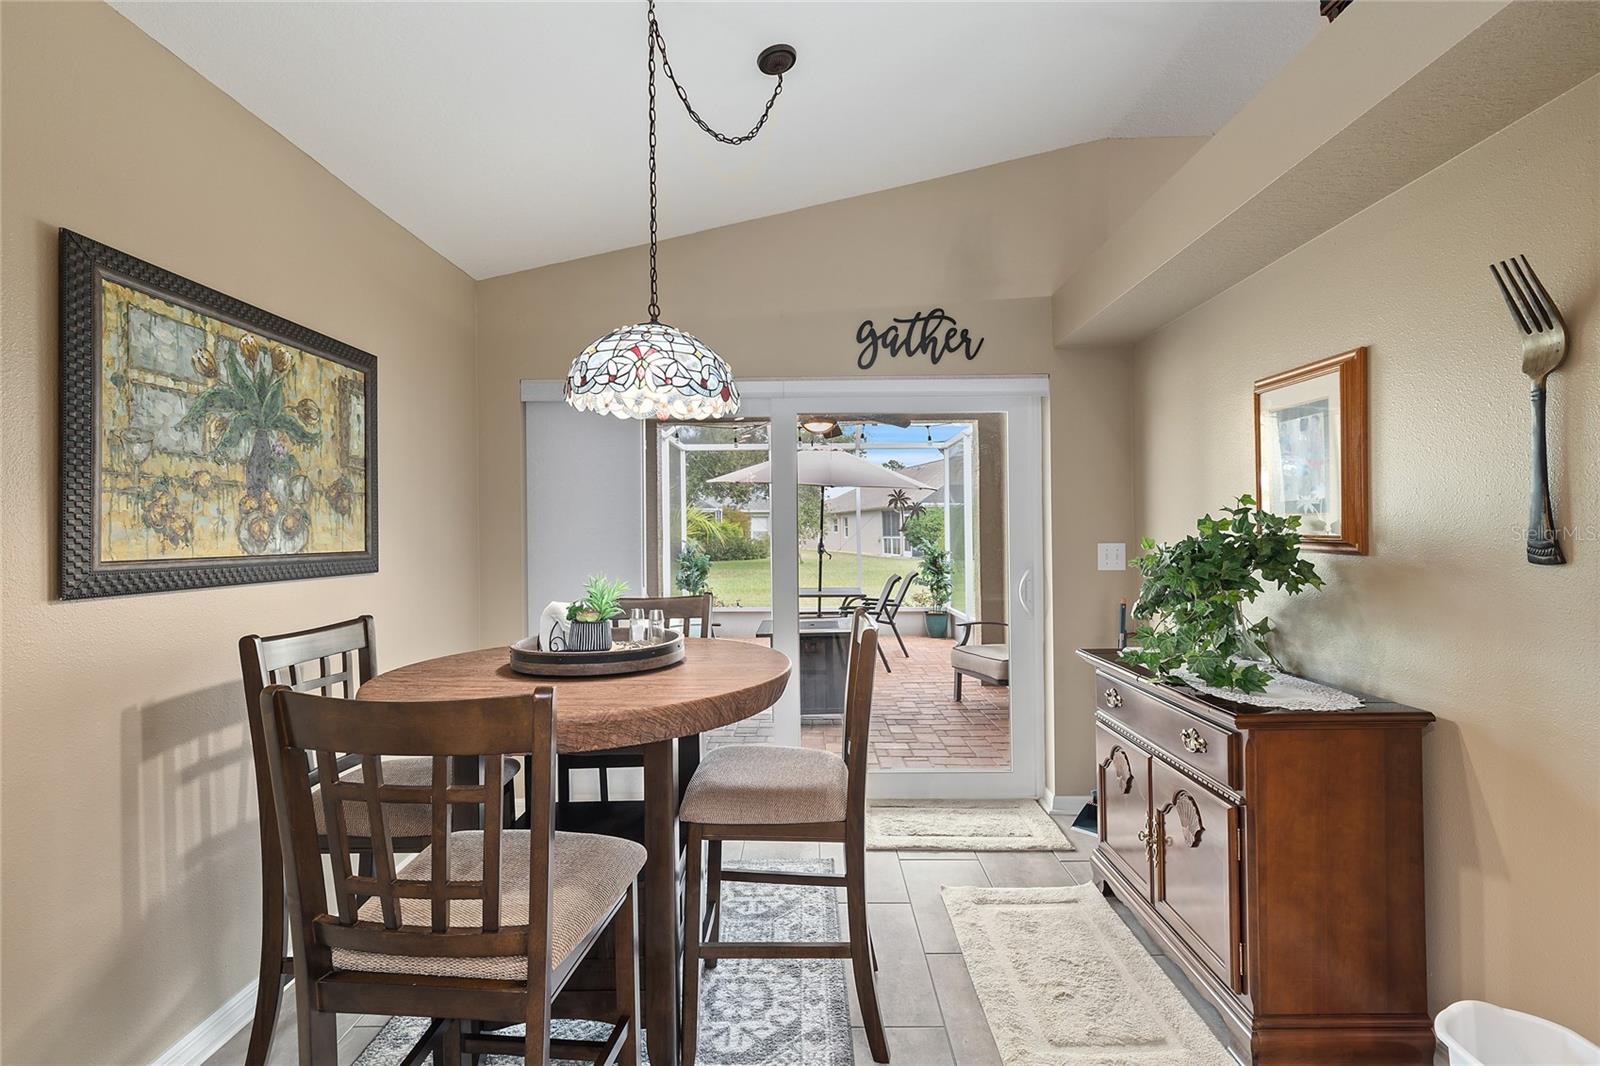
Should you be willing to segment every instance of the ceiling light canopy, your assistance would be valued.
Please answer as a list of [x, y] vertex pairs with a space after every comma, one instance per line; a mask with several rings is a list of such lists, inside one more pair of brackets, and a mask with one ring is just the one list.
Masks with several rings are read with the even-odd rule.
[[572, 362], [565, 387], [566, 402], [576, 409], [627, 418], [700, 419], [728, 417], [738, 411], [739, 395], [728, 363], [694, 336], [660, 321], [657, 272], [656, 57], [659, 51], [663, 70], [693, 121], [711, 137], [723, 144], [738, 145], [754, 139], [764, 126], [783, 87], [783, 76], [796, 62], [795, 48], [778, 43], [763, 50], [756, 61], [759, 69], [777, 81], [758, 120], [747, 133], [730, 136], [713, 129], [691, 106], [686, 90], [675, 78], [656, 17], [654, 0], [647, 4], [648, 28], [649, 286], [649, 321], [614, 329], [586, 347]]

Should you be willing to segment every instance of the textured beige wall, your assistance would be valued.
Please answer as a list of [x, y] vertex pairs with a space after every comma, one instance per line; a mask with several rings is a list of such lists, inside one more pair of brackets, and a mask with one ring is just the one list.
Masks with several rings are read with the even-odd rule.
[[[1317, 556], [1325, 590], [1266, 607], [1283, 626], [1289, 664], [1302, 672], [1430, 709], [1440, 717], [1425, 742], [1430, 977], [1433, 1006], [1475, 996], [1548, 1016], [1600, 1040], [1600, 608], [1600, 323], [1600, 79], [1592, 79], [1178, 320], [1141, 346], [1136, 365], [1141, 532], [1166, 540], [1186, 533], [1197, 515], [1252, 487], [1251, 382], [1259, 376], [1359, 345], [1370, 346], [1373, 548], [1366, 558]], [[1516, 338], [1486, 267], [1490, 261], [1525, 251], [1562, 308], [1571, 333], [1568, 360], [1550, 381], [1551, 472], [1570, 565], [1545, 569], [1526, 564], [1520, 534], [1526, 517], [1529, 409]]]
[[[380, 662], [392, 664], [471, 646], [478, 633], [473, 283], [110, 9], [100, 4], [0, 5], [3, 81], [3, 263], [0, 329], [0, 513], [3, 619], [3, 913], [4, 1059], [9, 1062], [148, 1062], [253, 978], [259, 922], [257, 832], [235, 643], [242, 633], [281, 631], [368, 611], [380, 619]], [[67, 603], [54, 600], [58, 225], [79, 231], [378, 355], [383, 569], [376, 575]]]
[[[700, 336], [729, 359], [743, 378], [953, 377], [964, 374], [1048, 374], [1051, 379], [1051, 447], [1054, 676], [1060, 686], [1089, 682], [1071, 648], [1112, 638], [1117, 600], [1128, 592], [1125, 579], [1095, 571], [1095, 542], [1128, 539], [1131, 533], [1125, 454], [1128, 364], [1122, 355], [1084, 353], [1065, 360], [1051, 346], [1048, 297], [1066, 271], [1198, 146], [1196, 139], [1098, 142], [915, 185], [667, 241], [660, 251], [663, 318]], [[647, 297], [644, 250], [633, 249], [492, 279], [479, 285], [479, 383], [483, 485], [482, 544], [483, 638], [490, 642], [520, 636], [524, 627], [522, 449], [519, 379], [563, 377], [574, 354], [611, 327], [640, 320]], [[866, 317], [877, 321], [938, 305], [988, 339], [975, 362], [885, 359], [867, 376], [856, 368], [855, 328]], [[1058, 793], [1086, 793], [1090, 785], [1089, 726], [1081, 702], [1058, 698], [1056, 704], [1074, 709], [1057, 731], [1055, 751], [1071, 770], [1058, 780]], [[670, 217], [673, 194], [670, 161], [664, 161], [662, 211]]]

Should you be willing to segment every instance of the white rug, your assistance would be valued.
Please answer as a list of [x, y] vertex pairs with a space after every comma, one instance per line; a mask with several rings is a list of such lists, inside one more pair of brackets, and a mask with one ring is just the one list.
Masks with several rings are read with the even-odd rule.
[[1092, 885], [1061, 888], [999, 888], [945, 887], [942, 892], [982, 1008], [1006, 1066], [1236, 1066], [1235, 1060]]
[[1030, 851], [1066, 851], [1075, 850], [1058, 825], [1034, 800], [980, 801], [941, 801], [877, 801], [868, 807], [866, 821], [866, 847], [872, 850]]

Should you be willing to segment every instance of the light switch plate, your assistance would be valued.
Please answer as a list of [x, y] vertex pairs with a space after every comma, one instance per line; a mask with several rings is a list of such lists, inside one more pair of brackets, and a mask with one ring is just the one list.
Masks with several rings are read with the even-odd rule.
[[1126, 569], [1126, 547], [1124, 543], [1099, 543], [1098, 548], [1098, 569], [1104, 571], [1118, 571]]

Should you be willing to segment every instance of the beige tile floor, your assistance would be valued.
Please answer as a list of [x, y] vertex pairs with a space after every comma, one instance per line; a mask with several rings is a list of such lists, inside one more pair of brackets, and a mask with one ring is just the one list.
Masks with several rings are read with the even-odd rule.
[[[951, 852], [870, 852], [867, 857], [868, 912], [879, 954], [878, 989], [893, 1060], [907, 1066], [1000, 1066], [1001, 1061], [982, 1012], [938, 890], [944, 885], [1042, 886], [1086, 883], [1090, 879], [1087, 853], [1094, 841], [1086, 834], [1071, 833], [1079, 852], [1033, 853]], [[725, 859], [842, 857], [836, 845], [770, 843], [729, 846]], [[352, 1063], [374, 1036], [385, 1019], [372, 1016], [341, 1017], [340, 1064]], [[1140, 933], [1140, 940], [1185, 993], [1213, 1029], [1220, 1032], [1221, 1020], [1198, 996], [1179, 971]], [[283, 1010], [271, 1062], [291, 1065], [295, 1059], [293, 1008]], [[242, 1031], [208, 1061], [207, 1066], [232, 1066], [242, 1063], [249, 1033]], [[851, 1010], [857, 1063], [871, 1063], [852, 988]]]

